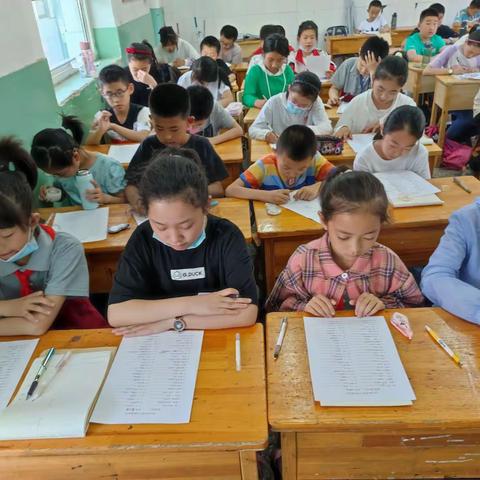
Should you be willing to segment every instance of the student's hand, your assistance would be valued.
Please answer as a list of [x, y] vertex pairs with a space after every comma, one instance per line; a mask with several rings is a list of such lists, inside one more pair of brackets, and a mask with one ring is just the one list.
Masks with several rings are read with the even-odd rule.
[[338, 90], [329, 90], [329, 98], [327, 102], [328, 105], [333, 106], [339, 105], [340, 101], [338, 93]]
[[278, 189], [280, 190], [275, 190], [267, 192], [265, 192], [267, 199], [267, 203], [271, 203], [279, 205], [279, 204], [283, 204], [289, 201], [290, 199], [290, 190], [286, 189]]
[[379, 299], [374, 295], [368, 292], [364, 292], [355, 300], [351, 300], [349, 305], [355, 306], [355, 315], [358, 317], [363, 317], [373, 315], [379, 311], [385, 309], [385, 304]]
[[39, 189], [39, 200], [44, 202], [48, 201], [46, 200], [47, 188], [49, 188], [45, 185], [41, 185]]
[[314, 199], [318, 196], [320, 184], [313, 184], [315, 185], [306, 186], [301, 188], [294, 193], [294, 196], [295, 200], [304, 200], [309, 201]]
[[50, 315], [54, 304], [52, 301], [45, 297], [43, 291], [38, 291], [26, 296], [2, 302], [2, 316], [9, 317], [22, 317], [26, 320], [33, 323], [36, 323], [40, 320], [33, 315], [37, 314], [41, 314], [46, 316]]
[[334, 72], [330, 70], [326, 70], [325, 73], [325, 78], [329, 79], [333, 76]]
[[137, 81], [143, 83], [147, 85], [152, 89], [157, 85], [157, 83], [153, 76], [143, 70], [138, 70], [133, 78]]
[[173, 66], [178, 68], [185, 65], [185, 60], [183, 59], [175, 59], [173, 62]]
[[110, 121], [111, 117], [111, 113], [107, 111], [102, 111], [101, 114], [97, 120], [98, 124], [98, 129], [104, 133], [111, 129], [112, 125]]
[[243, 310], [251, 304], [251, 299], [247, 298], [231, 298], [230, 295], [239, 295], [238, 289], [228, 288], [220, 291], [199, 296], [192, 300], [192, 309], [191, 314], [204, 316], [211, 315], [233, 315], [237, 314], [239, 310]]
[[318, 294], [311, 299], [307, 304], [305, 308], [306, 312], [317, 316], [324, 317], [335, 317], [335, 309], [336, 301], [328, 298], [324, 295]]
[[127, 337], [145, 336], [163, 332], [167, 331], [171, 329], [171, 323], [167, 320], [160, 321], [146, 324], [136, 325], [127, 326], [113, 329], [112, 333], [116, 335], [121, 335]]
[[342, 126], [338, 131], [334, 133], [334, 137], [335, 136], [342, 139], [343, 140], [351, 139], [352, 138], [352, 134], [350, 128], [346, 126]]
[[367, 69], [370, 75], [374, 74], [379, 63], [380, 63], [381, 59], [380, 57], [376, 58], [375, 57], [374, 53], [370, 51], [368, 51], [365, 57], [365, 61]]
[[257, 108], [261, 109], [264, 105], [266, 103], [266, 99], [257, 99], [256, 101], [255, 99], [254, 106]]
[[468, 71], [470, 70], [466, 67], [459, 65], [455, 65], [451, 67], [454, 74], [462, 74], [470, 72]]
[[378, 121], [378, 123], [365, 127], [362, 131], [362, 133], [366, 134], [367, 133], [378, 133], [376, 132], [380, 131], [380, 124]]
[[272, 131], [273, 132], [268, 132], [265, 138], [266, 141], [271, 144], [276, 144], [278, 140], [278, 135], [276, 134]]
[[97, 202], [101, 204], [107, 203], [107, 195], [103, 193], [100, 187], [96, 181], [92, 179], [92, 181], [91, 182], [94, 188], [86, 190], [86, 199], [92, 202]]

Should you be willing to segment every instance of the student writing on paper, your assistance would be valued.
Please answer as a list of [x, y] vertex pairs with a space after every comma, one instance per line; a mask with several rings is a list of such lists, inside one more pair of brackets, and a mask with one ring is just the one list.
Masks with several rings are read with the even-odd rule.
[[365, 41], [360, 49], [358, 57], [352, 57], [347, 59], [342, 62], [331, 79], [332, 85], [329, 90], [329, 97], [328, 104], [332, 106], [341, 104], [340, 98], [344, 96], [344, 101], [349, 101], [354, 97], [368, 90], [371, 86], [371, 79], [378, 65], [389, 53], [389, 45], [385, 40], [376, 36], [373, 36]]
[[267, 301], [267, 310], [272, 311], [305, 311], [315, 316], [334, 317], [336, 310], [353, 308], [358, 317], [373, 315], [384, 308], [398, 308], [421, 305], [424, 299], [414, 279], [398, 256], [388, 248], [376, 242], [382, 225], [387, 220], [388, 200], [383, 186], [375, 176], [367, 172], [354, 172], [339, 166], [322, 184], [320, 195], [321, 210], [319, 215], [326, 232], [321, 238], [300, 246], [290, 258], [286, 267], [280, 275]]
[[131, 97], [134, 91], [134, 86], [129, 80], [127, 72], [121, 67], [117, 65], [111, 65], [103, 68], [100, 72], [98, 82], [101, 95], [110, 107], [97, 112], [95, 116], [85, 143], [89, 145], [97, 145], [104, 141], [108, 143], [117, 143], [140, 142], [150, 134], [151, 128], [148, 107], [131, 103]]
[[387, 117], [374, 141], [357, 154], [352, 169], [366, 171], [373, 173], [391, 171], [400, 171], [411, 170], [427, 180], [431, 177], [429, 168], [428, 151], [419, 141], [422, 137], [426, 122], [423, 112], [418, 107], [410, 106], [401, 106], [392, 111]]
[[166, 63], [178, 68], [185, 65], [189, 67], [195, 59], [199, 58], [199, 54], [191, 44], [177, 35], [171, 26], [165, 26], [159, 29], [160, 42], [160, 46], [158, 47], [157, 56], [159, 62]]
[[129, 77], [129, 81], [134, 85], [134, 91], [130, 98], [131, 103], [148, 107], [148, 100], [152, 89], [158, 84], [171, 82], [175, 84], [178, 79], [180, 73], [166, 63], [159, 63], [156, 58], [153, 47], [144, 39], [142, 42], [135, 42], [130, 44], [126, 49], [128, 64], [125, 69]]
[[115, 333], [128, 336], [149, 334], [172, 329], [209, 329], [248, 326], [255, 323], [257, 315], [257, 293], [251, 261], [243, 235], [237, 227], [229, 221], [208, 214], [209, 199], [207, 178], [200, 164], [179, 154], [165, 154], [159, 153], [146, 170], [140, 184], [140, 192], [149, 221], [138, 226], [129, 241], [120, 261], [109, 300], [108, 317], [110, 324], [116, 328]]
[[296, 200], [311, 200], [318, 196], [321, 181], [325, 179], [328, 173], [334, 166], [323, 157], [317, 150], [317, 143], [315, 135], [311, 129], [302, 125], [293, 125], [284, 130], [278, 139], [276, 152], [259, 159], [244, 172], [226, 190], [226, 195], [230, 197], [243, 198], [251, 200], [257, 200], [277, 204], [284, 204], [290, 200], [290, 192], [294, 191]]
[[196, 135], [207, 137], [211, 144], [214, 145], [238, 138], [243, 135], [243, 129], [238, 123], [226, 110], [219, 102], [215, 101], [211, 93], [206, 87], [199, 85], [192, 85], [186, 89], [190, 100], [189, 133]]
[[[83, 135], [83, 126], [77, 118], [65, 115], [62, 119], [62, 128], [48, 128], [39, 132], [34, 136], [31, 147], [31, 154], [39, 168], [55, 177], [54, 185], [62, 190], [65, 196], [64, 200], [66, 204], [75, 205], [81, 205], [82, 201], [76, 182], [76, 176], [79, 170], [89, 170], [93, 177], [92, 188], [88, 193], [88, 200], [104, 204], [123, 203], [125, 199], [124, 191], [125, 187], [125, 172], [122, 166], [114, 159], [104, 154], [88, 151], [80, 146]], [[46, 189], [44, 185], [40, 189], [40, 199], [45, 201]], [[67, 133], [67, 128], [72, 134]]]
[[126, 173], [127, 184], [126, 191], [127, 200], [138, 213], [143, 213], [143, 206], [138, 193], [138, 185], [145, 169], [151, 161], [155, 152], [169, 147], [178, 148], [182, 147], [196, 150], [205, 169], [209, 185], [209, 194], [215, 197], [223, 196], [224, 190], [221, 181], [228, 177], [225, 165], [213, 148], [208, 139], [188, 133], [191, 126], [190, 111], [190, 104], [188, 92], [182, 86], [171, 84], [162, 84], [154, 88], [150, 97], [150, 105], [151, 117], [155, 135], [148, 137], [140, 145], [130, 163]]
[[39, 223], [39, 214], [32, 212], [32, 190], [37, 178], [37, 169], [30, 155], [16, 142], [11, 139], [2, 139], [0, 143], [0, 335], [43, 335], [57, 319], [56, 325], [62, 328], [101, 328], [106, 326], [106, 322], [88, 301], [88, 269], [83, 248], [78, 240], [66, 233], [56, 232], [50, 227]]
[[354, 98], [348, 105], [346, 109], [339, 119], [336, 126], [335, 135], [344, 139], [350, 138], [352, 134], [377, 132], [380, 128], [380, 121], [396, 108], [402, 105], [416, 105], [412, 99], [400, 91], [407, 81], [408, 71], [408, 64], [404, 59], [396, 56], [386, 56], [377, 68], [374, 74], [372, 88]]
[[259, 114], [249, 129], [249, 136], [253, 139], [265, 140], [270, 143], [276, 143], [280, 134], [289, 126], [297, 124], [316, 126], [319, 134], [331, 134], [332, 126], [319, 95], [321, 87], [321, 81], [315, 73], [305, 71], [296, 75], [295, 79], [286, 92], [275, 95], [268, 100], [262, 108]]
[[382, 14], [385, 7], [380, 0], [372, 0], [369, 4], [367, 9], [368, 17], [360, 23], [356, 30], [359, 34], [364, 32], [369, 33], [374, 32], [378, 32], [382, 33], [390, 31], [390, 27], [385, 19]]

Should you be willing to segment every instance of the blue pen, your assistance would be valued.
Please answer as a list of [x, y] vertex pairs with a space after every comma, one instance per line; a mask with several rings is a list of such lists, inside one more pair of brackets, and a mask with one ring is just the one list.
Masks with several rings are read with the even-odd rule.
[[55, 352], [55, 348], [53, 347], [51, 348], [50, 348], [45, 357], [28, 391], [26, 399], [28, 400], [33, 394], [35, 391], [38, 385], [40, 378], [47, 368], [47, 366], [51, 358], [54, 354]]

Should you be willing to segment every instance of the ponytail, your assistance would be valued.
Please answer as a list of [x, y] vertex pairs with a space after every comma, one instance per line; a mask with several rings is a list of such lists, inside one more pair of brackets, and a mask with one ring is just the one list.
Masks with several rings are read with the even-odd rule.
[[9, 172], [21, 172], [32, 190], [35, 188], [37, 181], [38, 174], [36, 165], [29, 153], [23, 148], [20, 142], [12, 137], [5, 137], [0, 139], [0, 173]]

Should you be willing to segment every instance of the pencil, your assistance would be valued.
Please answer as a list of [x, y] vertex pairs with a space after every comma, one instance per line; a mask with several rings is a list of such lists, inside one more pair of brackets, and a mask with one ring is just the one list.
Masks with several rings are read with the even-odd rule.
[[452, 181], [456, 184], [466, 192], [470, 194], [473, 192], [463, 183], [463, 181], [458, 177], [454, 177]]

